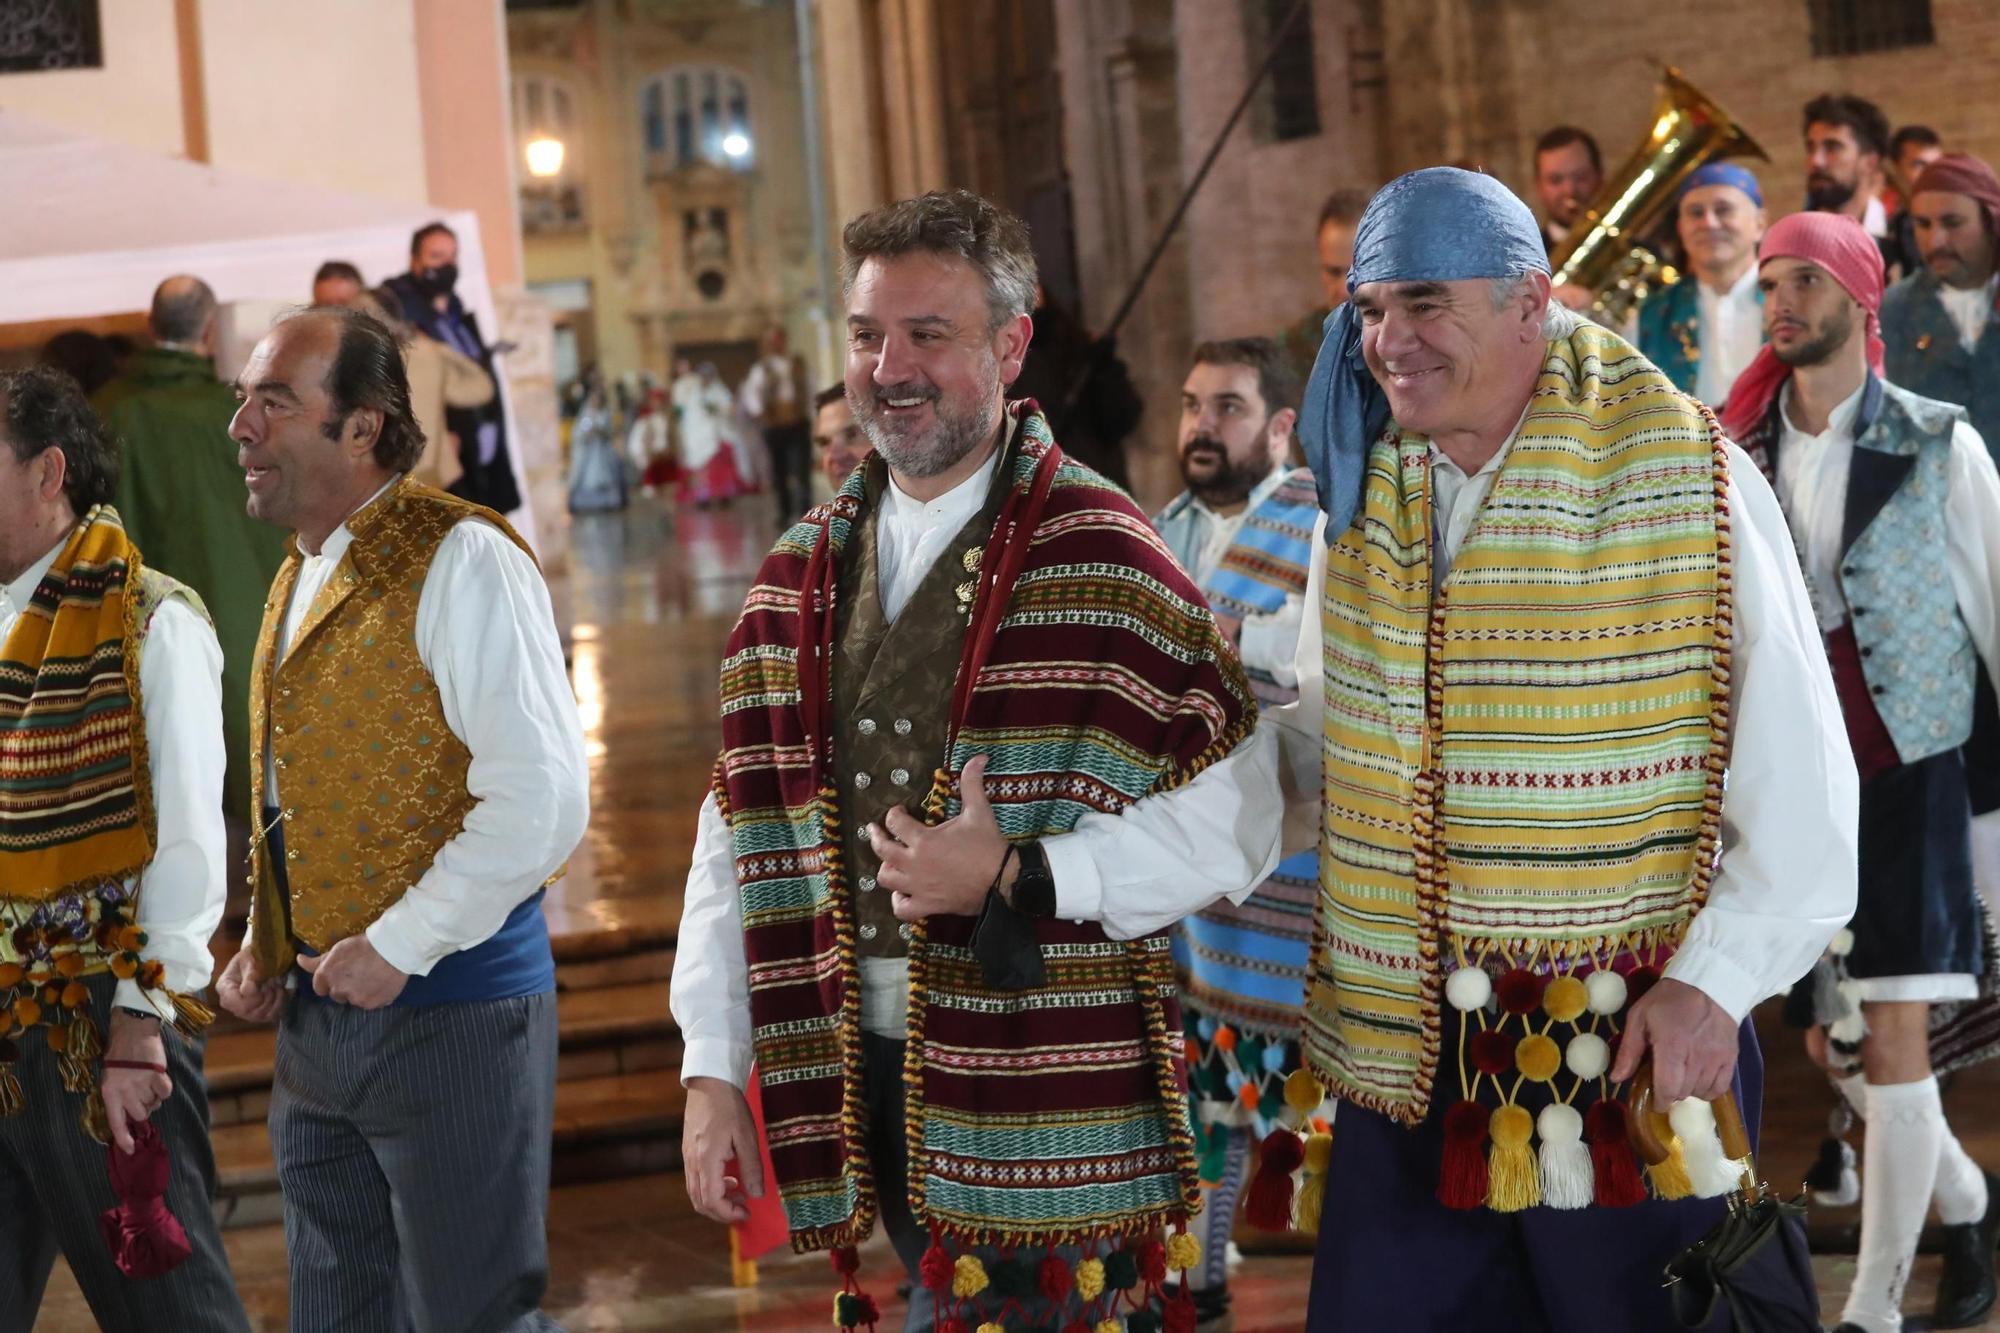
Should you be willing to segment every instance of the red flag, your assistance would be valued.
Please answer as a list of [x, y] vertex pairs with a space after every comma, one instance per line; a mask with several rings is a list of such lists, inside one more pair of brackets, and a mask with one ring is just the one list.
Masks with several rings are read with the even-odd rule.
[[[763, 1198], [746, 1198], [750, 1214], [748, 1221], [732, 1224], [736, 1242], [736, 1252], [741, 1259], [751, 1260], [788, 1243], [789, 1227], [780, 1198], [767, 1139], [758, 1077], [754, 1067], [745, 1093], [756, 1129], [765, 1186]], [[741, 1180], [740, 1168], [733, 1160], [728, 1171]]]

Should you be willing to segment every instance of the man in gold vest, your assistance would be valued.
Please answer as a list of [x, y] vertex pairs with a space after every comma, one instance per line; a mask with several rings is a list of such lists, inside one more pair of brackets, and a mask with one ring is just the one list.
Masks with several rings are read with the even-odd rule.
[[424, 448], [395, 338], [358, 310], [319, 308], [282, 320], [258, 346], [237, 385], [242, 404], [233, 423], [253, 516], [293, 530], [292, 548], [267, 604], [252, 685], [252, 769], [261, 811], [249, 942], [224, 971], [222, 1003], [246, 1019], [279, 1022], [270, 1130], [285, 1201], [294, 1333], [402, 1328], [523, 1332], [554, 1327], [537, 1307], [546, 1282], [545, 1218], [556, 1052], [554, 973], [540, 899], [588, 821], [583, 739], [547, 592], [532, 557], [499, 515], [409, 480]]
[[[1747, 1011], [1803, 974], [1855, 906], [1857, 777], [1782, 513], [1762, 476], [1703, 410], [1624, 341], [1552, 304], [1548, 262], [1527, 208], [1490, 176], [1437, 167], [1398, 178], [1376, 195], [1358, 230], [1348, 303], [1331, 319], [1300, 425], [1324, 511], [1299, 654], [1300, 705], [1270, 712], [1320, 846], [1320, 889], [1302, 1035], [1306, 1065], [1343, 1104], [1331, 1145], [1307, 1329], [1532, 1328], [1659, 1333], [1678, 1328], [1664, 1268], [1720, 1218], [1743, 1169], [1724, 1152], [1707, 1102], [1735, 1089], [1754, 1142], [1763, 1073]], [[1674, 1106], [1673, 1152], [1643, 1179], [1627, 1138], [1624, 1105], [1644, 1061], [1659, 1107]], [[1774, 1244], [1751, 1273], [1801, 1323], [1817, 1314], [1810, 1283], [1787, 1282]]]
[[[244, 1333], [248, 1328], [217, 1229], [200, 1031], [210, 1015], [194, 996], [207, 988], [213, 965], [207, 944], [224, 911], [222, 652], [199, 598], [143, 564], [109, 501], [118, 481], [118, 449], [74, 381], [55, 370], [0, 372], [0, 1333], [29, 1333], [57, 1253], [62, 1252], [101, 1329]], [[119, 1204], [107, 1168], [106, 1141], [119, 1156], [166, 1154], [166, 1205], [185, 1230], [189, 1254], [167, 1272], [120, 1263], [98, 1217]]]

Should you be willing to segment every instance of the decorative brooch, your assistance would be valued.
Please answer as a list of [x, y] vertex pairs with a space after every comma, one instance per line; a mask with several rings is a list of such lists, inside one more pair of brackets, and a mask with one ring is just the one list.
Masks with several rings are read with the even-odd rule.
[[957, 585], [954, 591], [959, 612], [969, 619], [978, 588], [978, 575], [983, 559], [984, 547], [971, 547], [962, 556], [962, 569], [973, 577]]

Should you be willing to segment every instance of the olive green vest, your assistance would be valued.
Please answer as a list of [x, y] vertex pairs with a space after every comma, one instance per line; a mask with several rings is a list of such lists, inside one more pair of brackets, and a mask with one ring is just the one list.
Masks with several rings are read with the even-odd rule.
[[[994, 485], [985, 504], [940, 553], [892, 625], [885, 618], [879, 592], [877, 524], [888, 473], [879, 458], [867, 464], [867, 505], [838, 592], [837, 649], [833, 677], [833, 701], [838, 732], [834, 749], [835, 776], [841, 796], [841, 837], [854, 890], [858, 953], [865, 957], [902, 957], [909, 931], [893, 915], [890, 892], [876, 885], [881, 862], [860, 832], [868, 823], [879, 823], [898, 804], [915, 815], [945, 759], [950, 703], [970, 612], [959, 597], [962, 586], [969, 595], [980, 550], [990, 535], [1006, 487]], [[1005, 476], [1004, 457], [994, 477]]]

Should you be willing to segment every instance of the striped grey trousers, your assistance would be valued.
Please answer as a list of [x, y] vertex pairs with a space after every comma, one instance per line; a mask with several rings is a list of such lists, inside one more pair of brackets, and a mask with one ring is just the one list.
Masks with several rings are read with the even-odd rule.
[[546, 1217], [557, 1046], [556, 996], [548, 993], [526, 997], [364, 1010], [309, 995], [294, 996], [280, 1020], [269, 1131], [283, 1192], [289, 1265], [291, 1333], [542, 1333], [560, 1328], [538, 1309], [547, 1279]]
[[[21, 1055], [15, 1070], [25, 1098], [21, 1115], [0, 1118], [0, 1333], [31, 1333], [57, 1253], [63, 1254], [103, 1333], [248, 1333], [248, 1323], [235, 1288], [214, 1214], [215, 1170], [209, 1135], [209, 1109], [202, 1067], [203, 1042], [186, 1043], [170, 1033], [163, 1040], [174, 1093], [152, 1116], [171, 1157], [167, 1206], [188, 1233], [192, 1255], [166, 1276], [134, 1282], [117, 1271], [97, 1223], [98, 1214], [118, 1203], [108, 1177], [108, 1148], [87, 1137], [78, 1121], [84, 1098], [64, 1091], [54, 1055], [39, 1031], [17, 1039]], [[96, 1025], [107, 1037], [115, 979], [104, 975], [87, 978]]]

